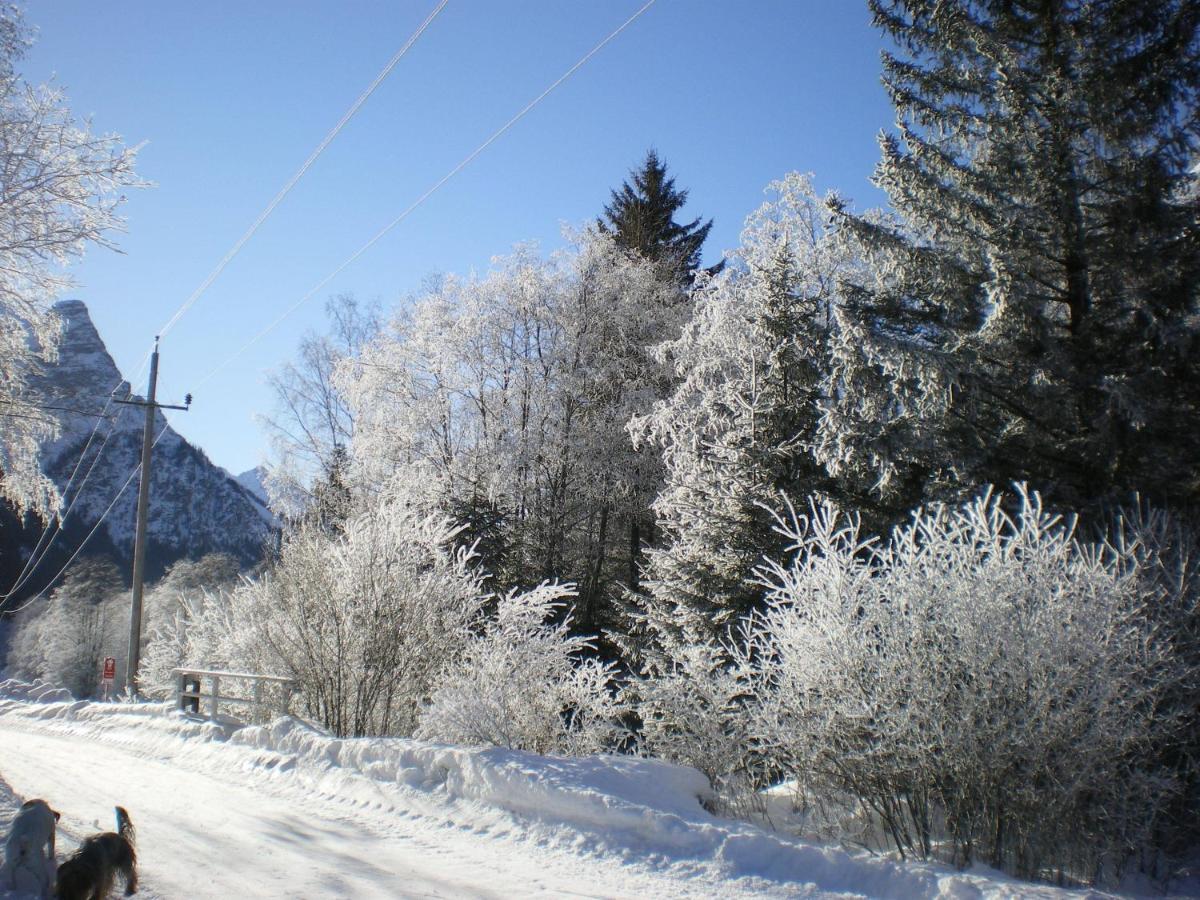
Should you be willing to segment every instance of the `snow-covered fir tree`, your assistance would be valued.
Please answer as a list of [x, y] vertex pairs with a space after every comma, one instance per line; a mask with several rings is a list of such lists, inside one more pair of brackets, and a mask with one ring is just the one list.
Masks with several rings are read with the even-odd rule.
[[953, 496], [978, 484], [1028, 478], [1065, 506], [1086, 510], [1135, 490], [1169, 503], [1200, 499], [1194, 449], [1200, 439], [1197, 286], [1200, 282], [1200, 231], [1189, 169], [1196, 159], [1200, 78], [1197, 5], [1189, 0], [1081, 3], [1058, 0], [870, 0], [875, 19], [898, 49], [884, 55], [884, 82], [898, 113], [896, 131], [884, 134], [877, 179], [900, 219], [895, 226], [837, 210], [838, 228], [871, 262], [870, 276], [848, 278], [834, 366], [838, 376], [822, 431], [821, 456], [835, 475], [876, 491], [896, 510], [924, 497]]
[[666, 474], [665, 486], [654, 504], [662, 545], [648, 552], [645, 596], [636, 597], [634, 618], [642, 620], [634, 638], [686, 645], [717, 638], [762, 598], [753, 571], [766, 554], [783, 550], [769, 511], [781, 489], [801, 496], [824, 487], [825, 477], [812, 457], [833, 327], [836, 279], [849, 265], [842, 246], [831, 240], [825, 225], [829, 215], [807, 177], [794, 173], [767, 188], [772, 198], [748, 218], [740, 247], [724, 272], [704, 284], [694, 295], [694, 315], [679, 339], [663, 346], [659, 353], [673, 366], [678, 386], [646, 416], [634, 421], [631, 430], [638, 442], [649, 442], [662, 453]]

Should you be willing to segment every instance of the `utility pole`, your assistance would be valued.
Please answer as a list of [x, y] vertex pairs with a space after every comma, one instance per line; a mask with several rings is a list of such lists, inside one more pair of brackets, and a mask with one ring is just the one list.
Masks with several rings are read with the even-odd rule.
[[148, 507], [151, 472], [151, 452], [155, 441], [154, 432], [155, 410], [160, 409], [174, 409], [186, 411], [190, 407], [191, 395], [187, 395], [183, 406], [156, 403], [156, 392], [159, 357], [157, 336], [151, 359], [147, 397], [144, 402], [130, 398], [115, 401], [123, 404], [144, 407], [146, 411], [142, 446], [139, 489], [136, 512], [136, 522], [132, 582], [132, 594], [126, 678], [126, 688], [131, 696], [137, 696], [136, 676], [140, 663], [140, 649], [142, 618], [143, 583], [148, 522]]

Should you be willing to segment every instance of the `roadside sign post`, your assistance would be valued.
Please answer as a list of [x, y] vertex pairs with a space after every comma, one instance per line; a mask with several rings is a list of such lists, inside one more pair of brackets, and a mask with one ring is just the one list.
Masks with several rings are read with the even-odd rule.
[[103, 689], [103, 699], [106, 701], [110, 699], [111, 688], [115, 681], [116, 669], [116, 658], [109, 656], [104, 659], [103, 663], [101, 684]]

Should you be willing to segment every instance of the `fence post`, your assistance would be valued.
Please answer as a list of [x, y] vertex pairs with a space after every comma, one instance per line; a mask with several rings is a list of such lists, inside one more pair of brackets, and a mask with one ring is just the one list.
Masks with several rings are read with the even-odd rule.
[[262, 702], [263, 684], [260, 679], [256, 678], [253, 681], [253, 690], [252, 692], [253, 700], [254, 720], [256, 723], [264, 720], [262, 709]]
[[220, 677], [212, 674], [211, 679], [212, 690], [211, 701], [210, 718], [215, 720], [218, 715], [219, 689]]

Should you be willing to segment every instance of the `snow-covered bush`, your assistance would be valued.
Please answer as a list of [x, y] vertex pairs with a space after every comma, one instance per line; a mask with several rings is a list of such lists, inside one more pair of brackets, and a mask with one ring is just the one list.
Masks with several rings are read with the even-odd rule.
[[616, 695], [613, 666], [587, 655], [593, 648], [590, 639], [572, 634], [570, 616], [554, 621], [575, 591], [570, 585], [544, 584], [527, 592], [508, 592], [468, 642], [461, 657], [445, 668], [429, 705], [422, 711], [417, 737], [471, 745], [486, 744], [545, 753], [580, 755], [614, 750], [627, 734], [620, 721], [626, 709]]
[[1184, 667], [1161, 636], [1151, 613], [1163, 592], [1139, 576], [1137, 557], [1121, 544], [1085, 545], [1074, 537], [1072, 524], [1044, 510], [1037, 494], [1021, 490], [1013, 501], [988, 493], [964, 507], [923, 509], [885, 545], [861, 539], [857, 521], [824, 502], [779, 521], [795, 552], [789, 565], [769, 564], [761, 573], [768, 592], [766, 610], [746, 621], [736, 653], [739, 676], [755, 698], [749, 708], [759, 749], [806, 790], [846, 792], [860, 799], [901, 851], [928, 856], [946, 849], [958, 863], [979, 859], [1025, 876], [1091, 877], [1148, 843], [1157, 815], [1176, 789], [1153, 751], [1171, 742], [1180, 722], [1160, 702], [1184, 674]]
[[[455, 545], [457, 530], [440, 519], [416, 516], [401, 504], [384, 501], [348, 519], [342, 532], [331, 532], [314, 523], [303, 524], [284, 541], [277, 564], [259, 579], [248, 579], [231, 591], [188, 599], [156, 635], [156, 652], [195, 666], [236, 669], [293, 677], [304, 712], [339, 736], [413, 733], [419, 708], [432, 693], [439, 671], [458, 653], [483, 599], [481, 576], [470, 564], [470, 551]], [[152, 652], [148, 667], [164, 668]]]
[[755, 750], [751, 730], [752, 720], [745, 708], [748, 698], [746, 689], [728, 665], [725, 650], [701, 642], [683, 649], [663, 672], [653, 672], [631, 685], [630, 691], [637, 696], [637, 710], [642, 723], [639, 746], [648, 755], [699, 769], [710, 779], [717, 800], [725, 810], [742, 816], [760, 812], [757, 793], [767, 774]]
[[139, 676], [139, 689], [152, 696], [167, 697], [173, 689], [172, 669], [187, 664], [209, 666], [221, 655], [213, 645], [213, 639], [223, 631], [204, 620], [225, 610], [219, 594], [236, 583], [239, 567], [237, 560], [227, 554], [209, 554], [198, 560], [181, 560], [172, 565], [165, 575], [146, 592], [144, 603], [143, 646]]
[[175, 690], [172, 669], [188, 665], [198, 668], [220, 669], [246, 663], [246, 659], [229, 652], [228, 643], [237, 630], [230, 619], [232, 611], [228, 595], [220, 592], [201, 589], [177, 596], [171, 608], [162, 611], [157, 618], [141, 660], [139, 675], [139, 688], [148, 696], [166, 698]]

